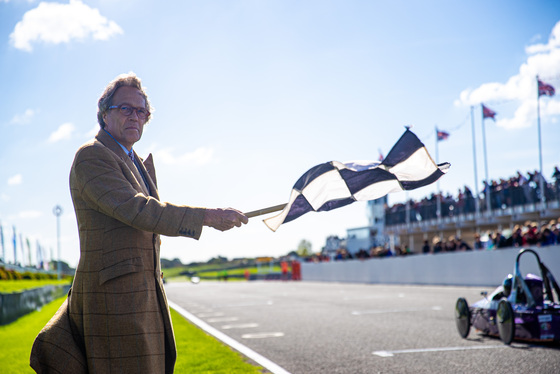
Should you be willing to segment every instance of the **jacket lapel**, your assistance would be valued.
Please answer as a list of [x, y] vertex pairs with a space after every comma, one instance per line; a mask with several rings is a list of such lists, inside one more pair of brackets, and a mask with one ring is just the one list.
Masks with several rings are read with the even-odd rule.
[[143, 161], [143, 167], [145, 168], [145, 172], [148, 177], [147, 178], [148, 181], [150, 185], [150, 189], [152, 193], [152, 194], [155, 198], [159, 199], [159, 195], [157, 189], [157, 182], [153, 160], [153, 157], [151, 153], [150, 153], [147, 158]]
[[146, 178], [145, 180], [148, 182], [151, 195], [157, 199], [159, 199], [157, 190], [157, 186], [155, 176], [155, 170], [153, 166], [153, 159], [151, 154], [143, 161], [134, 151], [134, 157], [138, 160], [140, 160], [139, 164], [142, 172]]
[[[147, 196], [150, 196], [149, 192], [137, 167], [120, 146], [105, 130], [101, 129], [100, 130], [95, 138], [102, 143], [108, 148], [116, 154], [127, 166], [133, 174], [136, 180], [138, 185], [140, 186], [140, 190], [136, 190], [143, 193]], [[136, 152], [134, 157], [137, 157]], [[141, 162], [138, 164], [142, 164]]]

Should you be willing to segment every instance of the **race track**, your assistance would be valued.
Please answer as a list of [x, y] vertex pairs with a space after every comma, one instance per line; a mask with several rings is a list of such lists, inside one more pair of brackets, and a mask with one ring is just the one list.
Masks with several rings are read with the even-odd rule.
[[170, 283], [165, 286], [169, 300], [223, 334], [274, 363], [280, 369], [271, 371], [297, 374], [352, 373], [560, 373], [560, 349], [558, 345], [533, 345], [515, 342], [507, 347], [498, 339], [479, 335], [472, 329], [468, 339], [462, 339], [456, 331], [454, 316], [455, 300], [461, 296], [471, 303], [481, 299], [480, 291], [493, 289], [476, 287], [415, 286], [305, 282], [230, 282]]

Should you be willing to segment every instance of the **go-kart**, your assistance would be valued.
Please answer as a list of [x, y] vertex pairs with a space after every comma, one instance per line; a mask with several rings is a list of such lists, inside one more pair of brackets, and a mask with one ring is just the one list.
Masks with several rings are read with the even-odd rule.
[[[456, 303], [455, 310], [456, 327], [461, 337], [467, 338], [472, 327], [486, 335], [499, 337], [504, 343], [509, 345], [514, 339], [523, 341], [544, 342], [560, 342], [560, 289], [552, 274], [541, 261], [537, 252], [531, 249], [522, 249], [517, 256], [513, 275], [509, 274], [501, 286], [497, 287], [494, 292], [489, 295], [482, 291], [483, 299], [469, 306], [465, 298], [459, 298]], [[528, 274], [523, 278], [519, 266], [520, 258], [527, 253], [532, 253], [536, 258], [541, 275]]]

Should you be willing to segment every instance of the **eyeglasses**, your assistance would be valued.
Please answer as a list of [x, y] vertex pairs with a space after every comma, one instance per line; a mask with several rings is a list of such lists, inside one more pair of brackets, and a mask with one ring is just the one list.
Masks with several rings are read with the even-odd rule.
[[150, 115], [150, 113], [147, 109], [143, 108], [138, 108], [131, 106], [127, 104], [120, 104], [122, 105], [115, 106], [111, 106], [107, 109], [119, 109], [120, 113], [125, 116], [130, 116], [135, 111], [139, 119], [143, 120], [147, 119]]

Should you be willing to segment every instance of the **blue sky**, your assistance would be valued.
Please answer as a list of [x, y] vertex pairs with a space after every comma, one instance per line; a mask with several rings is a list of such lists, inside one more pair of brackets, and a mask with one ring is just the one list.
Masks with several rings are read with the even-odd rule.
[[[4, 229], [7, 261], [13, 260], [12, 225], [32, 242], [33, 255], [36, 241], [56, 252], [56, 220], [52, 212], [55, 205], [61, 204], [61, 258], [75, 266], [79, 257], [77, 226], [68, 187], [68, 173], [76, 150], [97, 132], [96, 101], [107, 83], [119, 74], [132, 71], [141, 77], [156, 111], [135, 149], [141, 156], [154, 155], [161, 199], [178, 204], [213, 207], [230, 207], [248, 211], [286, 202], [293, 184], [309, 168], [324, 161], [377, 160], [380, 150], [385, 155], [409, 124], [435, 158], [435, 126], [450, 133], [449, 139], [438, 144], [439, 161], [451, 162], [450, 172], [440, 180], [440, 190], [454, 194], [466, 184], [475, 191], [470, 106], [474, 106], [479, 190], [484, 176], [480, 102], [497, 111], [496, 122], [485, 120], [489, 178], [502, 178], [539, 169], [535, 75], [560, 90], [560, 3], [556, 1], [324, 1], [249, 0], [245, 1], [178, 1], [118, 0], [45, 2], [16, 0], [0, 0], [0, 221]], [[188, 262], [206, 260], [215, 256], [278, 256], [295, 249], [302, 238], [310, 241], [318, 252], [329, 235], [344, 236], [347, 228], [366, 226], [365, 202], [326, 213], [310, 213], [272, 232], [256, 217], [245, 227], [224, 233], [206, 228], [199, 242], [183, 238], [163, 238], [162, 256]], [[560, 99], [556, 96], [540, 98], [544, 173], [549, 179], [554, 166], [560, 164]], [[436, 184], [415, 191], [390, 195], [390, 204], [435, 193]]]

